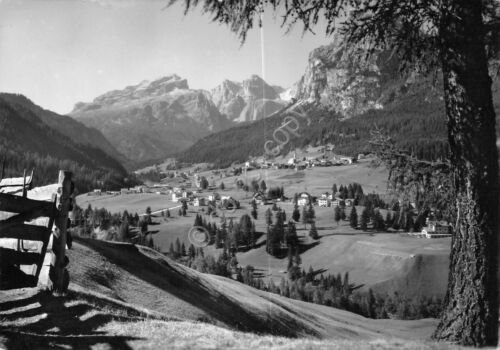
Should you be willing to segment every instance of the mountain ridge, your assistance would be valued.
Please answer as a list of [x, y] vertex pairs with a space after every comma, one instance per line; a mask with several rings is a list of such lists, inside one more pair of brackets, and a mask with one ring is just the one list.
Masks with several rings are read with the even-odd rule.
[[211, 100], [208, 91], [190, 89], [186, 81], [175, 74], [152, 81], [144, 81], [136, 85], [132, 85], [120, 90], [113, 90], [97, 97], [91, 103], [77, 103], [70, 116], [90, 127], [98, 127], [113, 145], [120, 150], [129, 158], [136, 162], [165, 157], [191, 145], [199, 138], [207, 135], [211, 132], [221, 130], [229, 126], [227, 120], [217, 109]]
[[[38, 113], [44, 110], [23, 96], [8, 94], [0, 94], [0, 153], [6, 166], [6, 177], [13, 176], [18, 176], [25, 170], [36, 168], [34, 180], [36, 186], [54, 182], [59, 169], [65, 169], [73, 172], [77, 188], [87, 191], [100, 185], [119, 187], [126, 175], [126, 171], [120, 162], [95, 145], [75, 142], [72, 135], [67, 135], [58, 128], [54, 128], [43, 120], [47, 116], [41, 117]], [[79, 126], [73, 121], [69, 121], [68, 125], [75, 127]], [[59, 121], [70, 117], [58, 116]], [[81, 129], [86, 130], [82, 124]]]

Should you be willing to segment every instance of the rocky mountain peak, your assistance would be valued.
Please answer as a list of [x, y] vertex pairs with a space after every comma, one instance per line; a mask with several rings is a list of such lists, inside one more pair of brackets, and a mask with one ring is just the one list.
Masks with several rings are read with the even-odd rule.
[[242, 86], [244, 98], [251, 99], [278, 99], [279, 97], [278, 93], [275, 91], [273, 87], [268, 84], [259, 76], [254, 74], [250, 78], [243, 81]]
[[385, 83], [397, 77], [397, 64], [396, 59], [385, 52], [380, 52], [365, 60], [357, 59], [367, 53], [361, 48], [349, 51], [338, 38], [333, 43], [314, 49], [310, 54], [305, 73], [292, 89], [283, 94], [283, 98], [296, 98], [304, 100], [318, 102], [336, 112], [348, 117], [360, 114], [370, 109], [378, 109], [383, 108], [388, 90]]
[[160, 158], [176, 152], [189, 146], [195, 141], [211, 132], [218, 131], [231, 125], [217, 109], [207, 91], [190, 89], [186, 80], [174, 74], [151, 81], [143, 81], [139, 84], [128, 86], [121, 90], [113, 90], [95, 98], [93, 102], [76, 104], [71, 116], [88, 126], [95, 127], [102, 131], [115, 147], [121, 150], [130, 159], [137, 161]]
[[283, 91], [282, 88], [272, 86], [266, 83], [260, 76], [253, 74], [247, 79], [241, 82], [236, 82], [225, 79], [220, 85], [211, 90], [212, 100], [221, 113], [227, 116], [228, 119], [238, 122], [251, 121], [264, 118], [275, 112], [283, 107], [285, 103], [279, 99], [279, 93]]

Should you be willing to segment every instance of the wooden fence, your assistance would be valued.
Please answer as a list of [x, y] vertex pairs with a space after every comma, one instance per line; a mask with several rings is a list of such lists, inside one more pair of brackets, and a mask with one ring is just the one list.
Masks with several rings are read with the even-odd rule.
[[[33, 287], [37, 285], [48, 248], [51, 236], [52, 236], [52, 255], [49, 276], [52, 286], [49, 286], [55, 295], [61, 295], [66, 292], [69, 281], [69, 276], [66, 269], [68, 260], [64, 253], [68, 239], [68, 214], [72, 209], [72, 196], [74, 187], [71, 172], [60, 171], [57, 188], [50, 201], [27, 198], [27, 194], [32, 185], [33, 173], [29, 177], [6, 179], [0, 180], [0, 211], [7, 217], [0, 221], [0, 274], [2, 286]], [[40, 248], [34, 252], [25, 248], [26, 241], [40, 243], [34, 245]], [[29, 270], [30, 265], [33, 273], [26, 275], [23, 271]], [[17, 241], [13, 248], [12, 240]], [[44, 225], [36, 224], [43, 221]], [[39, 220], [39, 218], [46, 218], [46, 220]], [[4, 244], [5, 240], [11, 244]]]

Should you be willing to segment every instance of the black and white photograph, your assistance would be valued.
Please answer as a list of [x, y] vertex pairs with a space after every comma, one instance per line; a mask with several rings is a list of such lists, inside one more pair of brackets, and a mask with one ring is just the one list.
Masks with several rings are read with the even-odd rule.
[[499, 349], [500, 271], [500, 0], [0, 0], [0, 350], [74, 349], [175, 350], [221, 349], [276, 350], [434, 350]]

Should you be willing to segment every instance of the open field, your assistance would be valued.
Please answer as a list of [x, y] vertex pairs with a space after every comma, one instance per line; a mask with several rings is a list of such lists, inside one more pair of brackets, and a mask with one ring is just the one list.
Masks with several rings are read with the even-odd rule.
[[89, 195], [85, 194], [77, 196], [77, 204], [84, 209], [90, 204], [94, 208], [104, 208], [113, 213], [122, 212], [125, 210], [132, 214], [137, 212], [139, 214], [144, 213], [147, 207], [150, 206], [153, 211], [170, 208], [178, 207], [180, 203], [175, 203], [169, 200], [168, 196], [149, 193], [140, 193], [136, 194], [111, 195], [107, 194], [97, 195]]

